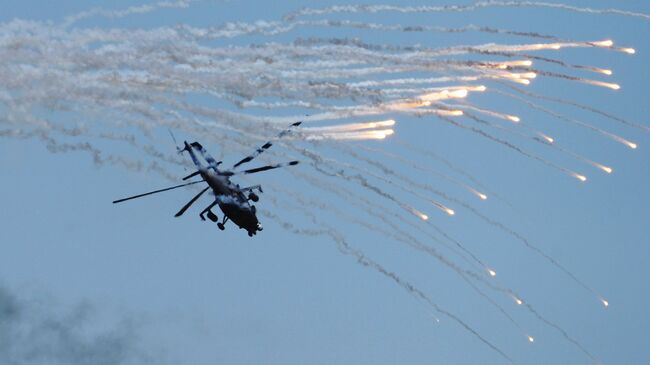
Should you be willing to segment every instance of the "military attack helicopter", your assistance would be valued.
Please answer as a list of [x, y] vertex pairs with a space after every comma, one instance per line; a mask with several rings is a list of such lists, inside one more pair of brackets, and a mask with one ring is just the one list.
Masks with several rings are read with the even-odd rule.
[[[231, 170], [221, 170], [217, 167], [223, 162], [217, 162], [200, 143], [196, 142], [189, 143], [184, 140], [184, 148], [177, 147], [178, 153], [188, 152], [197, 170], [182, 179], [186, 181], [198, 175], [203, 179], [112, 201], [114, 204], [191, 185], [205, 182], [209, 185], [203, 189], [176, 213], [174, 217], [179, 217], [207, 191], [211, 189], [214, 195], [214, 201], [199, 214], [200, 218], [205, 221], [205, 215], [211, 222], [216, 222], [219, 229], [224, 231], [226, 222], [230, 220], [241, 229], [245, 229], [251, 237], [263, 229], [256, 215], [256, 208], [248, 201], [257, 202], [260, 198], [255, 192], [263, 193], [261, 185], [256, 185], [242, 188], [229, 179], [236, 175], [251, 174], [283, 167], [297, 165], [300, 161], [293, 161], [281, 163], [240, 171], [233, 171], [238, 167], [253, 160], [273, 145], [270, 141], [258, 148], [250, 155], [244, 158], [232, 166]], [[299, 126], [303, 122], [297, 122], [290, 125], [288, 129], [281, 132], [278, 136], [278, 139], [289, 133], [292, 128]], [[218, 216], [211, 210], [217, 204], [223, 213], [223, 221], [219, 222]], [[203, 165], [196, 154], [201, 156], [208, 166]]]

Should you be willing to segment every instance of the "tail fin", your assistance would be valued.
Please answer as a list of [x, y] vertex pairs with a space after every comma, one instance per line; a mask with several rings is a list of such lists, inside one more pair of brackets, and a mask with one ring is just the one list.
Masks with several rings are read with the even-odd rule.
[[184, 147], [181, 151], [179, 148], [179, 153], [186, 151], [189, 153], [192, 160], [198, 170], [201, 170], [203, 167], [192, 149], [192, 146], [189, 145], [187, 141], [184, 141]]

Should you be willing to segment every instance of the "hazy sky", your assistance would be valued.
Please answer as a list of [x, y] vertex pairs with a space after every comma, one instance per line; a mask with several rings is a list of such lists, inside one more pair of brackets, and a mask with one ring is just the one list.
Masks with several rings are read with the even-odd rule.
[[[499, 364], [508, 362], [454, 321], [428, 308], [385, 276], [340, 253], [331, 237], [290, 233], [277, 221], [261, 216], [265, 230], [252, 239], [231, 225], [223, 232], [197, 218], [198, 204], [179, 220], [172, 216], [193, 194], [194, 190], [181, 190], [117, 206], [110, 201], [170, 184], [152, 172], [133, 172], [113, 166], [96, 167], [90, 155], [78, 152], [51, 154], [40, 139], [0, 138], [0, 229], [0, 359], [18, 364], [53, 363], [332, 364]], [[501, 292], [486, 291], [519, 325], [513, 323], [440, 262], [379, 233], [375, 233], [316, 206], [291, 207], [292, 190], [301, 196], [327, 199], [328, 194], [284, 170], [265, 173], [244, 180], [269, 186], [256, 206], [300, 227], [314, 227], [305, 209], [345, 234], [346, 241], [429, 295], [435, 303], [457, 315], [520, 364], [586, 364], [595, 362], [562, 335], [562, 330], [605, 364], [640, 364], [650, 357], [650, 317], [648, 313], [650, 260], [650, 158], [648, 133], [566, 105], [542, 104], [631, 139], [640, 147], [631, 149], [497, 95], [491, 94], [468, 100], [495, 110], [507, 110], [554, 136], [563, 146], [615, 168], [611, 176], [550, 148], [503, 133], [504, 138], [589, 177], [584, 184], [500, 145], [431, 118], [396, 115], [395, 135], [383, 141], [347, 142], [349, 149], [380, 148], [463, 179], [443, 164], [405, 144], [436, 153], [478, 178], [491, 197], [483, 203], [460, 190], [391, 159], [375, 157], [390, 168], [457, 195], [486, 216], [527, 237], [611, 303], [605, 310], [598, 297], [508, 234], [459, 206], [453, 218], [385, 183], [393, 195], [428, 213], [431, 222], [462, 241], [496, 270], [499, 285], [516, 289], [551, 325], [543, 322]], [[412, 14], [336, 14], [320, 18], [455, 27], [473, 24], [587, 41], [613, 39], [617, 45], [635, 47], [636, 55], [591, 48], [538, 53], [572, 63], [613, 69], [610, 79], [572, 69], [569, 73], [620, 83], [619, 91], [539, 76], [527, 90], [545, 95], [572, 99], [647, 126], [650, 52], [650, 22], [638, 18], [535, 8], [490, 8], [471, 12]], [[205, 1], [183, 9], [166, 9], [114, 19], [95, 15], [75, 23], [74, 28], [110, 27], [135, 29], [184, 24], [205, 27], [231, 21], [280, 20], [289, 10], [340, 4], [332, 1], [287, 1], [271, 6], [265, 1]], [[359, 38], [368, 43], [436, 47], [493, 43], [520, 44], [528, 39], [473, 32], [460, 34], [389, 32], [304, 27], [276, 36], [250, 36], [217, 41], [215, 45], [282, 42], [314, 36]], [[66, 0], [55, 3], [29, 0], [0, 3], [0, 23], [17, 19], [59, 23], [67, 16], [94, 8], [123, 9], [141, 1]], [[641, 1], [571, 1], [570, 5], [622, 9], [650, 14], [649, 2]], [[218, 135], [180, 137], [199, 140], [230, 164], [247, 152], [222, 150]], [[307, 145], [326, 156], [350, 162], [337, 146], [322, 144]], [[345, 184], [356, 193], [379, 201], [389, 213], [400, 208], [355, 184]], [[332, 201], [338, 208], [372, 221], [372, 217], [341, 199]], [[117, 144], [106, 147], [109, 152], [128, 154], [141, 152]], [[159, 137], [153, 141], [163, 151], [173, 152], [172, 142]], [[296, 167], [303, 174], [319, 176], [309, 164]], [[179, 177], [189, 173], [177, 165], [168, 169]], [[46, 118], [56, 121], [61, 116], [44, 111]], [[0, 130], [15, 128], [1, 120]], [[524, 333], [536, 337], [531, 345]], [[440, 4], [468, 3], [450, 0]]]

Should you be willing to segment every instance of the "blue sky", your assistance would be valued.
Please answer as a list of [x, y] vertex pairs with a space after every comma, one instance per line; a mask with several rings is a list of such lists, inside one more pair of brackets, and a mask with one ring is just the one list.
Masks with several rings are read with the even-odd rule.
[[[271, 219], [262, 220], [266, 230], [253, 239], [231, 227], [224, 232], [198, 220], [194, 211], [179, 220], [171, 215], [191, 197], [191, 192], [182, 190], [120, 206], [109, 204], [115, 198], [167, 185], [156, 174], [136, 173], [110, 166], [96, 167], [88, 155], [80, 153], [50, 154], [39, 140], [4, 139], [0, 139], [1, 192], [0, 283], [28, 302], [45, 303], [45, 314], [61, 316], [86, 301], [100, 312], [88, 320], [89, 332], [106, 330], [125, 320], [135, 323], [138, 346], [170, 363], [292, 364], [505, 363], [503, 359], [446, 317], [436, 322], [430, 310], [385, 277], [340, 254], [331, 238], [291, 234]], [[593, 295], [505, 233], [460, 209], [453, 219], [426, 208], [433, 221], [460, 239], [498, 270], [499, 283], [516, 289], [547, 318], [564, 329], [606, 364], [642, 363], [649, 357], [648, 264], [650, 155], [648, 134], [565, 106], [549, 106], [634, 139], [640, 146], [634, 151], [492, 94], [469, 100], [496, 109], [509, 110], [552, 134], [567, 147], [615, 167], [611, 177], [540, 145], [522, 141], [526, 148], [590, 176], [584, 185], [508, 149], [430, 118], [397, 117], [396, 138], [356, 144], [383, 149], [440, 169], [440, 163], [404, 147], [400, 141], [435, 152], [475, 175], [495, 197], [484, 203], [471, 201], [481, 212], [522, 233], [609, 300], [611, 305], [605, 310]], [[529, 86], [532, 92], [574, 99], [647, 126], [650, 49], [648, 21], [618, 16], [579, 14], [539, 8], [498, 8], [458, 14], [416, 14], [334, 15], [378, 22], [458, 26], [473, 24], [552, 34], [578, 40], [614, 39], [618, 44], [637, 48], [636, 56], [590, 49], [565, 50], [561, 56], [564, 61], [612, 68], [619, 92], [542, 77]], [[518, 329], [440, 263], [378, 234], [374, 234], [311, 206], [312, 212], [337, 225], [351, 243], [428, 293], [439, 305], [456, 313], [521, 364], [564, 364], [591, 363], [589, 358], [555, 331], [495, 292], [491, 294], [537, 341], [529, 345]], [[199, 26], [218, 25], [227, 21], [279, 20], [287, 12], [305, 6], [322, 7], [335, 2], [285, 2], [275, 6], [253, 1], [202, 2], [187, 9], [163, 10], [119, 19], [91, 18], [78, 22], [77, 27], [150, 27], [183, 23]], [[511, 43], [523, 40], [476, 33], [460, 35], [368, 32], [303, 28], [277, 37], [250, 36], [232, 40], [236, 44], [270, 41], [284, 42], [313, 35], [360, 37], [368, 42], [437, 47], [456, 44]], [[119, 9], [141, 2], [61, 1], [56, 6], [33, 0], [0, 4], [0, 22], [15, 18], [59, 22], [66, 16], [98, 6]], [[254, 176], [251, 181], [297, 191], [304, 196], [323, 193], [286, 171]], [[573, 5], [597, 8], [618, 7], [650, 14], [650, 3], [642, 1], [571, 1]], [[299, 225], [309, 223], [301, 209], [278, 209], [263, 195], [258, 206]], [[214, 142], [209, 149], [235, 162], [243, 151], [224, 151]], [[346, 156], [331, 146], [315, 145], [315, 150], [343, 160]], [[431, 182], [431, 178], [417, 171], [408, 171], [413, 180]], [[397, 161], [383, 161], [390, 167], [402, 171]], [[305, 174], [315, 173], [307, 164], [298, 167]], [[282, 200], [282, 192], [272, 188], [273, 197]], [[117, 146], [118, 153], [131, 151]], [[169, 142], [160, 149], [173, 148]]]

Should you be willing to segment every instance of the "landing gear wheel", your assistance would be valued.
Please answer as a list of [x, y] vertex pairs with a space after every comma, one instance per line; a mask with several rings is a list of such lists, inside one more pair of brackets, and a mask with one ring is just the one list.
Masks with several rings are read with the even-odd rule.
[[225, 228], [224, 224], [219, 222], [220, 223], [217, 223], [218, 228], [223, 231]]
[[251, 192], [248, 197], [250, 200], [254, 202], [258, 202], [259, 200], [259, 196], [256, 194]]
[[217, 222], [218, 220], [218, 219], [217, 215], [212, 212], [213, 211], [208, 211], [207, 216], [212, 222]]
[[251, 237], [255, 234], [253, 232], [249, 231], [248, 233], [249, 237]]

